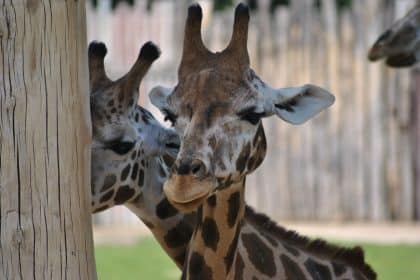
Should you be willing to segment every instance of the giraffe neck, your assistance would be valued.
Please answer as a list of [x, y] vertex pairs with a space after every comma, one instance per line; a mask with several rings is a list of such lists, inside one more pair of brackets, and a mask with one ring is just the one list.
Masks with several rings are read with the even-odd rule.
[[[150, 157], [146, 158], [138, 158], [133, 165], [137, 164], [140, 168], [137, 172], [138, 180], [133, 181], [128, 187], [132, 191], [124, 199], [124, 204], [132, 212], [147, 226], [161, 246], [172, 260], [181, 268], [184, 262], [185, 256], [195, 223], [195, 214], [186, 215], [181, 213], [170, 204], [163, 193], [163, 184], [168, 176], [168, 168], [164, 161], [159, 157]], [[106, 210], [118, 204], [118, 194], [121, 187], [118, 183], [102, 192], [103, 187], [92, 191], [92, 212], [97, 212]], [[109, 192], [113, 195], [108, 196]]]
[[244, 178], [243, 180], [217, 192], [206, 200], [197, 212], [197, 223], [190, 244], [187, 261], [184, 267], [183, 275], [184, 279], [230, 279], [233, 270], [232, 267], [234, 263], [237, 249], [237, 245], [245, 211], [244, 190]]
[[251, 207], [246, 206], [244, 194], [245, 188], [245, 179], [239, 183], [235, 183], [217, 192], [206, 200], [197, 212], [197, 222], [188, 249], [188, 255], [184, 266], [182, 279], [194, 280], [199, 279], [298, 279], [376, 279], [374, 271], [365, 263], [362, 248], [347, 249], [329, 244], [322, 240], [311, 240], [279, 226], [264, 215], [254, 212]]
[[[195, 213], [187, 214], [181, 213], [170, 204], [166, 198], [163, 191], [163, 184], [167, 177], [167, 165], [161, 160], [152, 159], [146, 163], [150, 170], [146, 170], [145, 185], [142, 195], [125, 205], [136, 215], [137, 215], [150, 230], [155, 238], [171, 259], [176, 263], [179, 268], [182, 268], [195, 223]], [[156, 176], [152, 170], [160, 170], [165, 170], [165, 176]]]
[[244, 275], [258, 279], [266, 277], [278, 279], [376, 279], [376, 275], [369, 265], [365, 263], [363, 250], [359, 247], [351, 248], [352, 249], [337, 246], [330, 244], [323, 240], [319, 239], [314, 240], [300, 235], [294, 231], [288, 230], [278, 225], [267, 216], [263, 214], [255, 212], [251, 207], [246, 206], [244, 222], [240, 236], [238, 253], [235, 274], [236, 279], [247, 279]]

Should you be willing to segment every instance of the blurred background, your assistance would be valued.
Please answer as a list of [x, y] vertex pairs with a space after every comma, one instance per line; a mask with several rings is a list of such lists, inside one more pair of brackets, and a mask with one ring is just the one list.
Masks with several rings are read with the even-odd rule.
[[[292, 126], [276, 118], [263, 120], [269, 146], [267, 156], [263, 164], [247, 181], [247, 201], [259, 211], [264, 212], [282, 224], [312, 236], [320, 236], [346, 244], [363, 243], [367, 249], [367, 257], [381, 273], [379, 279], [420, 279], [420, 160], [420, 69], [389, 69], [382, 62], [370, 63], [367, 59], [368, 49], [387, 26], [402, 16], [419, 1], [407, 0], [245, 0], [252, 10], [248, 47], [252, 67], [263, 80], [276, 87], [284, 87], [312, 83], [327, 88], [336, 96], [336, 103], [329, 109], [304, 125]], [[183, 34], [187, 8], [193, 1], [183, 0], [87, 0], [88, 40], [103, 40], [109, 48], [105, 63], [110, 77], [118, 78], [128, 70], [137, 57], [141, 45], [150, 39], [160, 46], [162, 54], [142, 83], [139, 103], [152, 111], [160, 121], [163, 116], [148, 102], [147, 93], [155, 85], [174, 86], [177, 80], [177, 68], [181, 57]], [[116, 208], [94, 216], [97, 249], [98, 270], [102, 279], [150, 279], [139, 273], [152, 269], [153, 279], [176, 279], [180, 274], [151, 238], [142, 239], [141, 244], [136, 243], [139, 236], [147, 236], [147, 232], [136, 217], [123, 207]], [[238, 1], [230, 0], [198, 0], [204, 10], [203, 39], [210, 50], [217, 51], [225, 48], [231, 36], [234, 8]], [[123, 270], [136, 269], [124, 278], [113, 278], [115, 261], [107, 259], [112, 254], [122, 259], [117, 263], [128, 265]], [[135, 244], [116, 251], [109, 243], [131, 243]], [[153, 265], [167, 267], [168, 271], [159, 268], [154, 270]], [[403, 264], [396, 265], [395, 260], [404, 260]], [[154, 259], [150, 267], [143, 264]]]

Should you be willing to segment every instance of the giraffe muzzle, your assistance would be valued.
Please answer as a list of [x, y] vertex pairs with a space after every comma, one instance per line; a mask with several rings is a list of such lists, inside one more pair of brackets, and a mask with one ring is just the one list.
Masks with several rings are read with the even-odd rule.
[[382, 58], [383, 56], [383, 55], [380, 50], [377, 46], [373, 46], [369, 51], [368, 55], [368, 59], [371, 61], [376, 61]]
[[190, 212], [196, 210], [207, 197], [212, 193], [214, 184], [212, 179], [208, 178], [200, 180], [191, 175], [185, 175], [173, 174], [169, 180], [164, 184], [164, 192], [168, 199], [173, 205], [175, 207], [181, 211], [186, 212]]

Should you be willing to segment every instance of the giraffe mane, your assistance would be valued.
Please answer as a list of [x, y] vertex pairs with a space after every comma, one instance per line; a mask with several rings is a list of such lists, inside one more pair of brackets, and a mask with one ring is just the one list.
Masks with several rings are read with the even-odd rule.
[[351, 248], [347, 248], [331, 244], [322, 239], [311, 239], [308, 237], [300, 235], [295, 231], [287, 229], [279, 225], [264, 214], [256, 212], [249, 206], [247, 204], [245, 215], [246, 221], [250, 223], [258, 228], [263, 230], [278, 241], [281, 242], [285, 242], [302, 250], [303, 251], [322, 258], [333, 259], [340, 263], [349, 265], [354, 269], [358, 270], [369, 279], [376, 279], [377, 277], [376, 272], [365, 262], [363, 249], [358, 246]]

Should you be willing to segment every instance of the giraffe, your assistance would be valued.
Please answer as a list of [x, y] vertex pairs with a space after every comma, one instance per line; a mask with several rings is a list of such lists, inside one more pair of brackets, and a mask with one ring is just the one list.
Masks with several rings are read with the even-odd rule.
[[416, 63], [420, 61], [420, 4], [418, 4], [405, 16], [397, 21], [386, 31], [378, 38], [369, 51], [368, 58], [372, 61], [376, 61], [385, 58], [387, 66], [396, 67], [406, 67], [415, 65]]
[[201, 35], [202, 9], [197, 3], [189, 7], [185, 30], [182, 58], [178, 71], [178, 85], [173, 89], [157, 86], [148, 94], [152, 103], [158, 107], [180, 135], [181, 145], [169, 178], [164, 184], [164, 191], [171, 204], [184, 213], [196, 211], [196, 222], [183, 268], [182, 279], [376, 279], [376, 274], [364, 260], [363, 251], [360, 247], [345, 249], [328, 244], [320, 240], [311, 241], [277, 225], [266, 216], [255, 212], [245, 204], [245, 176], [255, 170], [263, 161], [266, 151], [266, 140], [261, 119], [275, 114], [282, 119], [293, 124], [302, 123], [334, 103], [334, 97], [323, 89], [313, 85], [279, 89], [270, 88], [249, 67], [249, 59], [246, 47], [249, 17], [248, 7], [241, 3], [236, 7], [233, 33], [230, 43], [223, 52], [212, 53], [204, 46]]
[[[179, 268], [183, 267], [185, 257], [195, 224], [195, 214], [183, 214], [169, 204], [163, 192], [163, 183], [169, 177], [168, 169], [177, 153], [179, 144], [178, 137], [173, 130], [164, 128], [153, 116], [149, 111], [137, 105], [131, 104], [131, 99], [136, 100], [141, 79], [154, 59], [159, 55], [159, 51], [151, 43], [147, 43], [142, 49], [139, 60], [134, 67], [143, 68], [135, 73], [127, 74], [125, 78], [112, 82], [106, 77], [103, 60], [107, 52], [106, 47], [103, 43], [92, 42], [89, 47], [89, 64], [93, 129], [92, 168], [92, 212], [96, 213], [120, 204], [124, 204], [145, 223], [166, 252]], [[307, 238], [298, 236], [295, 232], [286, 230], [276, 225], [263, 215], [255, 213], [248, 205], [245, 211], [245, 219], [248, 226], [255, 227], [255, 231], [263, 229], [267, 230], [267, 239], [273, 232], [284, 238], [285, 242], [291, 244], [283, 246], [295, 254], [299, 251], [292, 248], [298, 246], [313, 250], [323, 246], [328, 248], [330, 255], [345, 254], [346, 250], [328, 245], [322, 240], [311, 241]], [[124, 87], [125, 80], [134, 78], [138, 80], [128, 87]], [[241, 255], [246, 255], [246, 247], [238, 247]], [[169, 156], [164, 162], [161, 156]], [[270, 238], [271, 242], [277, 242], [274, 238]], [[212, 197], [208, 203], [214, 203]], [[124, 94], [123, 89], [130, 91]], [[134, 191], [128, 191], [129, 187]], [[132, 170], [131, 174], [127, 167]], [[118, 98], [123, 94], [123, 98]]]
[[124, 205], [140, 218], [151, 231], [158, 242], [179, 267], [183, 265], [186, 248], [192, 233], [194, 223], [194, 215], [184, 215], [171, 206], [162, 191], [163, 183], [169, 175], [168, 167], [178, 151], [179, 145], [179, 139], [174, 130], [163, 127], [150, 112], [137, 104], [140, 83], [153, 61], [159, 57], [160, 51], [153, 43], [149, 42], [142, 47], [138, 59], [128, 73], [120, 79], [112, 81], [107, 77], [104, 66], [104, 61], [107, 51], [105, 44], [98, 42], [92, 42], [88, 49], [90, 84], [90, 92], [91, 114], [93, 131], [91, 157], [91, 171], [92, 175], [91, 186], [92, 199], [91, 206], [92, 213], [97, 213], [118, 205]]

